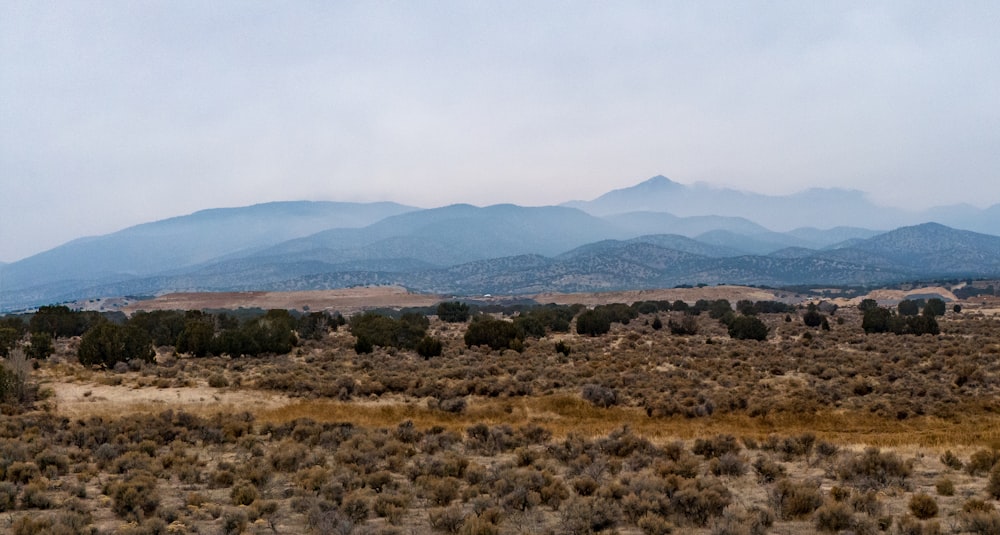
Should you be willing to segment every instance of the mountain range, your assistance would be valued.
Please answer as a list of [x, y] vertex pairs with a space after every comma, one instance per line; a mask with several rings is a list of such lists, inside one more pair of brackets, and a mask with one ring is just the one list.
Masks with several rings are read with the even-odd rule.
[[[780, 197], [698, 186], [685, 186], [658, 176], [630, 188], [615, 190], [593, 200], [546, 207], [452, 205], [428, 210], [391, 203], [286, 202], [210, 210], [135, 226], [108, 235], [79, 239], [17, 262], [0, 266], [0, 311], [24, 309], [48, 303], [108, 296], [160, 294], [175, 291], [298, 290], [395, 283], [417, 291], [453, 294], [511, 294], [550, 291], [593, 291], [726, 283], [780, 286], [809, 284], [868, 285], [923, 278], [1000, 277], [1000, 204], [986, 209], [946, 207], [919, 213], [885, 209], [869, 204], [861, 193], [841, 190], [812, 190], [796, 195]], [[920, 221], [921, 214], [937, 216], [938, 222]]]

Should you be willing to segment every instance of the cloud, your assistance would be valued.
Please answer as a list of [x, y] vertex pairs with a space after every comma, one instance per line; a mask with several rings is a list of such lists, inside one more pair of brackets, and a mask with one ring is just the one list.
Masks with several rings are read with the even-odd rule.
[[921, 206], [968, 201], [978, 205], [1000, 202], [999, 153], [1000, 40], [995, 35], [1000, 9], [995, 3], [688, 3], [449, 3], [91, 2], [84, 4], [7, 3], [0, 5], [0, 169], [7, 194], [1, 199], [0, 259], [11, 261], [76, 237], [205, 208], [286, 199], [393, 200], [430, 207], [454, 202], [544, 204], [595, 196], [661, 173], [683, 182], [702, 181], [770, 193], [788, 193], [812, 187], [857, 187], [885, 204]]

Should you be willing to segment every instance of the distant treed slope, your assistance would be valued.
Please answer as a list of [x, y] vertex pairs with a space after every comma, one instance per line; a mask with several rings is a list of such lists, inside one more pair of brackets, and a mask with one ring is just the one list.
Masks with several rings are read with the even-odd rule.
[[500, 293], [533, 293], [543, 291], [593, 291], [669, 287], [681, 284], [712, 284], [727, 283], [777, 286], [806, 284], [873, 285], [925, 277], [997, 276], [1000, 272], [1000, 238], [930, 224], [904, 228], [859, 242], [853, 247], [827, 251], [810, 251], [801, 249], [785, 255], [711, 257], [665, 247], [639, 239], [624, 241], [604, 240], [577, 248], [554, 258], [538, 255], [520, 255], [473, 261], [443, 268], [427, 269], [427, 265], [405, 259], [339, 264], [306, 262], [286, 263], [279, 257], [261, 257], [240, 267], [216, 265], [183, 275], [132, 280], [86, 290], [95, 295], [143, 294], [158, 291], [223, 291], [327, 289], [369, 284], [399, 284], [418, 291], [461, 294]]
[[362, 230], [331, 230], [287, 242], [253, 255], [259, 257], [320, 254], [327, 261], [332, 255], [345, 260], [364, 260], [394, 258], [412, 258], [440, 266], [444, 266], [476, 260], [524, 254], [554, 255], [573, 247], [601, 239], [623, 237], [624, 233], [609, 222], [574, 209], [558, 207], [522, 207], [511, 205], [498, 205], [481, 208], [468, 205], [454, 205], [441, 208], [419, 211], [388, 218]]
[[390, 216], [414, 210], [410, 207], [389, 203], [278, 202], [239, 208], [211, 209], [188, 215], [135, 226], [104, 236], [78, 239], [64, 245], [3, 267], [2, 274], [4, 291], [27, 288], [64, 280], [93, 281], [148, 275], [187, 267], [239, 251], [257, 249], [329, 228], [366, 226]]

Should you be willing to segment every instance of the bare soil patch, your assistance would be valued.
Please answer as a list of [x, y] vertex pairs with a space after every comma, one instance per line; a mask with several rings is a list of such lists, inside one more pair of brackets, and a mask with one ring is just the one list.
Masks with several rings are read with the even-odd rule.
[[363, 309], [383, 307], [418, 307], [434, 305], [443, 299], [441, 295], [413, 293], [401, 287], [391, 286], [377, 286], [327, 290], [286, 292], [208, 292], [167, 294], [151, 299], [131, 303], [122, 310], [129, 314], [136, 311], [258, 308], [265, 309], [300, 309], [337, 312], [348, 315]]

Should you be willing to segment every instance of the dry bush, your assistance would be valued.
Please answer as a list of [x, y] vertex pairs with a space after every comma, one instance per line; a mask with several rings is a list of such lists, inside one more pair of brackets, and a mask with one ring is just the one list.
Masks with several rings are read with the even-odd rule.
[[822, 505], [816, 510], [814, 516], [814, 523], [818, 531], [829, 532], [838, 532], [849, 529], [853, 522], [853, 512], [851, 508], [843, 503], [833, 502]]
[[975, 452], [971, 455], [969, 460], [965, 466], [965, 470], [969, 475], [976, 476], [980, 476], [989, 473], [994, 466], [1000, 461], [1000, 450], [994, 449], [988, 450], [984, 449]]
[[769, 500], [771, 505], [781, 519], [798, 519], [809, 515], [823, 504], [823, 498], [818, 484], [807, 482], [797, 482], [787, 478], [783, 478], [776, 481], [769, 491]]
[[104, 492], [113, 499], [113, 511], [122, 518], [139, 521], [155, 512], [160, 502], [160, 497], [157, 491], [157, 479], [151, 474], [144, 471], [137, 471], [127, 475], [123, 480], [112, 482]]
[[928, 519], [937, 516], [939, 509], [936, 500], [931, 496], [925, 493], [913, 494], [908, 503], [908, 508], [915, 517], [922, 520]]
[[465, 521], [465, 515], [459, 506], [433, 508], [428, 511], [428, 518], [430, 526], [436, 530], [448, 533], [458, 533]]
[[935, 483], [935, 488], [938, 495], [943, 496], [953, 496], [955, 492], [955, 486], [953, 481], [947, 477], [943, 477], [938, 479]]
[[1000, 499], [1000, 463], [994, 465], [989, 474], [986, 490], [988, 495], [995, 499]]
[[897, 535], [941, 535], [941, 530], [940, 525], [935, 521], [923, 522], [911, 516], [900, 516], [896, 521], [894, 532]]
[[883, 488], [890, 486], [904, 486], [912, 471], [911, 463], [902, 461], [897, 454], [890, 452], [883, 452], [874, 447], [868, 447], [863, 453], [852, 455], [842, 461], [836, 469], [838, 477], [842, 480], [860, 489]]

